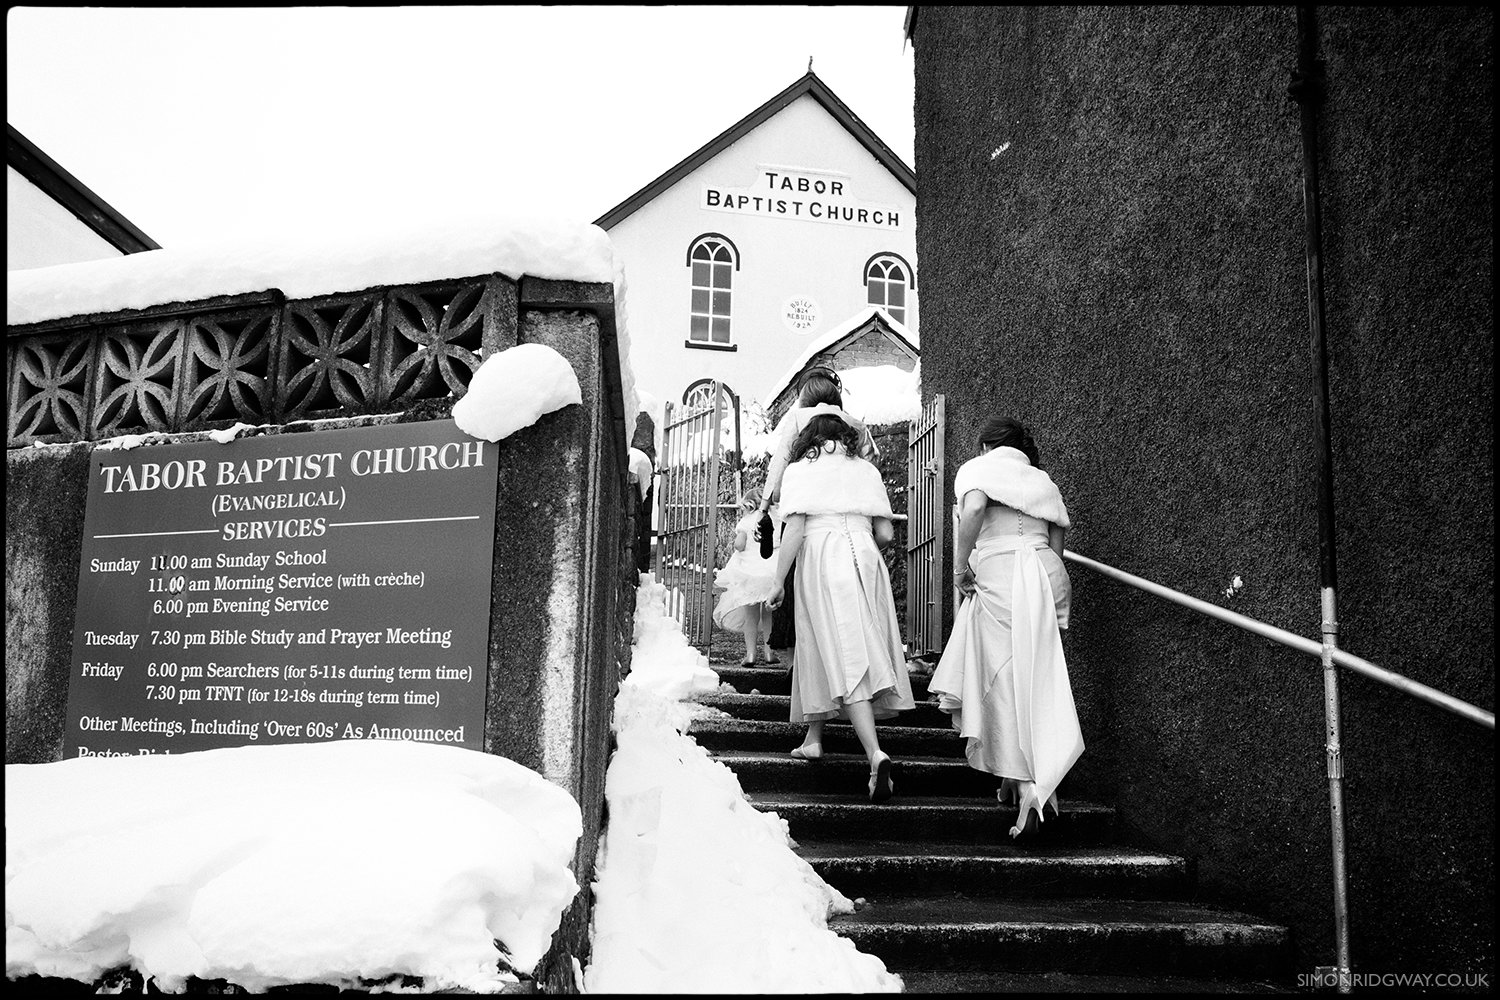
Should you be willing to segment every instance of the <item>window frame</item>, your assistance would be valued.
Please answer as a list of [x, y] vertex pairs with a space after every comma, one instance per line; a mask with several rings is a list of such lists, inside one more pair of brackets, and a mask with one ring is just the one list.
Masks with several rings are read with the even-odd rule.
[[[690, 241], [684, 262], [689, 269], [690, 291], [689, 328], [684, 344], [687, 348], [727, 351], [737, 351], [734, 335], [733, 311], [734, 303], [733, 272], [740, 270], [741, 260], [737, 246], [726, 236], [720, 233], [704, 233]], [[699, 283], [698, 263], [707, 267], [707, 284]], [[697, 336], [694, 327], [700, 319], [706, 321], [702, 338]], [[715, 339], [715, 325], [723, 323], [724, 340]], [[700, 294], [704, 305], [699, 307]]]
[[[866, 289], [866, 305], [879, 307], [897, 322], [905, 325], [907, 315], [911, 308], [911, 295], [916, 292], [916, 271], [902, 255], [888, 251], [882, 251], [871, 256], [865, 263], [862, 273], [862, 282]], [[902, 304], [895, 306], [890, 304], [890, 290], [892, 285], [899, 285], [903, 289]], [[899, 282], [890, 277], [892, 268], [900, 268], [904, 273], [904, 278]], [[871, 301], [871, 296], [875, 291], [874, 285], [879, 285], [883, 301]], [[876, 267], [883, 265], [882, 273], [876, 276], [871, 273]]]

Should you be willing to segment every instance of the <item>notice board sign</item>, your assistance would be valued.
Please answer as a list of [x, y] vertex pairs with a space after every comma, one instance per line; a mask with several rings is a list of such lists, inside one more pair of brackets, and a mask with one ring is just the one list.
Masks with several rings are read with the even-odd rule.
[[233, 746], [352, 739], [408, 739], [482, 749], [498, 455], [498, 445], [468, 437], [450, 420], [121, 449], [98, 449], [91, 458], [63, 757], [185, 752]]

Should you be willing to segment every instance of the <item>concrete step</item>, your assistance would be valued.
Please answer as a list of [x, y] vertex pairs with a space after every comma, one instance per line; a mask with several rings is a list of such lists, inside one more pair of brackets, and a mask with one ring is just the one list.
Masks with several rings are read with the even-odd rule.
[[[922, 853], [927, 843], [1012, 844], [1007, 832], [1016, 821], [1017, 810], [993, 801], [902, 794], [902, 782], [898, 776], [894, 798], [877, 805], [867, 801], [867, 786], [863, 782], [843, 795], [769, 792], [747, 793], [747, 798], [758, 810], [775, 812], [788, 822], [794, 840], [851, 841], [882, 839], [908, 842], [912, 853]], [[1087, 802], [1062, 800], [1060, 814], [1048, 816], [1031, 848], [1111, 844], [1114, 838], [1114, 809]]]
[[[790, 718], [790, 695], [748, 694], [736, 691], [732, 693], [721, 692], [698, 696], [696, 700], [742, 719], [787, 722]], [[914, 709], [901, 712], [893, 721], [901, 726], [930, 727], [951, 729], [951, 716], [937, 708], [935, 703], [919, 701]]]
[[1056, 972], [1001, 972], [933, 971], [923, 970], [900, 970], [906, 993], [919, 994], [961, 993], [1006, 994], [1013, 993], [1184, 994], [1290, 993], [1298, 991], [1266, 981], [1193, 978], [1174, 976], [1129, 976]]
[[[742, 750], [785, 753], [800, 745], [806, 730], [805, 725], [782, 722], [713, 718], [695, 719], [688, 732], [700, 745], [711, 752]], [[935, 728], [882, 724], [878, 724], [878, 736], [882, 750], [896, 760], [911, 757], [937, 757], [963, 759], [964, 740], [954, 731]], [[861, 754], [862, 749], [850, 725], [845, 722], [830, 722], [825, 726], [822, 743], [826, 753]]]
[[[711, 662], [710, 666], [718, 673], [721, 681], [731, 684], [737, 691], [747, 694], [754, 692], [770, 695], [790, 695], [790, 664], [763, 665], [747, 668], [738, 666], [738, 662]], [[919, 703], [926, 701], [928, 695], [927, 684], [930, 674], [914, 672], [909, 675], [914, 697]]]
[[886, 839], [841, 841], [800, 838], [797, 852], [829, 883], [851, 898], [959, 891], [971, 896], [1040, 897], [1106, 897], [1124, 899], [1184, 899], [1192, 890], [1192, 879], [1186, 859], [1114, 846], [1022, 847], [1011, 844], [978, 844], [914, 843]]
[[[746, 792], [796, 792], [841, 794], [868, 782], [869, 768], [867, 758], [861, 753], [826, 753], [821, 760], [805, 761], [792, 758], [784, 751], [722, 750], [712, 755], [732, 769]], [[894, 779], [913, 793], [935, 796], [960, 796], [991, 802], [1000, 783], [998, 778], [969, 767], [962, 757], [935, 757], [907, 756], [896, 760], [893, 770]]]
[[830, 919], [829, 928], [850, 939], [860, 950], [880, 956], [891, 970], [1061, 972], [1151, 976], [1200, 976], [1244, 980], [1286, 981], [1291, 964], [1288, 930], [1243, 914], [1184, 902], [1099, 899], [993, 899], [954, 894], [870, 898], [859, 912]]

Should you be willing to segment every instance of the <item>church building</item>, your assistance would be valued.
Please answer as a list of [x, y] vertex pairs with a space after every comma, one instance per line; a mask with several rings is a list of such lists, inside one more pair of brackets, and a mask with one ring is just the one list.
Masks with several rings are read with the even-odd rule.
[[7, 123], [7, 271], [110, 258], [158, 248], [158, 244], [13, 127]]
[[[918, 282], [915, 233], [915, 174], [809, 69], [808, 73], [596, 221], [609, 234], [624, 262], [636, 387], [658, 402], [680, 403], [713, 379], [724, 383], [745, 403], [768, 406], [788, 370], [815, 342], [878, 307], [908, 332], [918, 330]], [[891, 340], [891, 362], [910, 370], [913, 360]]]

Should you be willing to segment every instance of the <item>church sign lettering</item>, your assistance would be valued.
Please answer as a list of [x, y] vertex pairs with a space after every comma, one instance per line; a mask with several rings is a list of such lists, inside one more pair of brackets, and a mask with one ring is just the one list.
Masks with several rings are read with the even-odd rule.
[[899, 230], [908, 213], [898, 207], [856, 201], [850, 196], [847, 176], [782, 168], [760, 167], [754, 186], [746, 188], [735, 188], [709, 184], [703, 185], [700, 207], [716, 211], [892, 230]]

